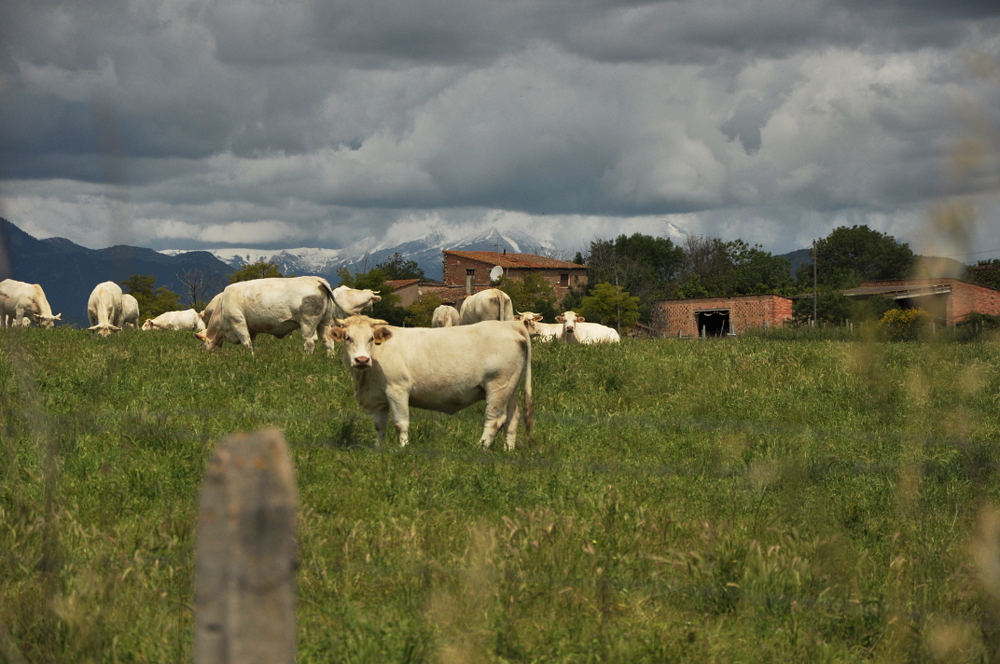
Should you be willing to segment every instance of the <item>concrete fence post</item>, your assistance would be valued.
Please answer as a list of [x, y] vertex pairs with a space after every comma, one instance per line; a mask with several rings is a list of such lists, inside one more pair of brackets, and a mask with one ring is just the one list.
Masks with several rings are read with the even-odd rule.
[[288, 447], [280, 430], [273, 428], [246, 434], [234, 434], [219, 443], [209, 461], [201, 490], [197, 530], [195, 574], [195, 664], [293, 664], [296, 640], [295, 602], [297, 493], [294, 471]]

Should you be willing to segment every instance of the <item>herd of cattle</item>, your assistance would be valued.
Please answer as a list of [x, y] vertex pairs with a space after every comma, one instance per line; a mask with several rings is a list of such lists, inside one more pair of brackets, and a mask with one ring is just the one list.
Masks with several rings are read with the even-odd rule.
[[[433, 312], [431, 328], [394, 326], [360, 314], [382, 298], [375, 291], [331, 286], [325, 279], [315, 276], [250, 280], [231, 284], [199, 313], [193, 309], [167, 312], [144, 322], [142, 330], [187, 330], [193, 332], [207, 350], [219, 348], [226, 342], [242, 345], [253, 351], [255, 337], [261, 332], [281, 338], [299, 329], [307, 352], [312, 352], [318, 339], [332, 355], [336, 342], [343, 342], [343, 359], [353, 379], [356, 399], [363, 411], [373, 415], [379, 444], [383, 443], [390, 414], [402, 446], [408, 443], [409, 406], [453, 414], [479, 401], [486, 401], [484, 429], [479, 443], [485, 450], [502, 428], [505, 435], [505, 449], [513, 450], [519, 419], [517, 385], [524, 383], [526, 432], [530, 435], [533, 418], [531, 378], [531, 338], [584, 344], [620, 342], [615, 329], [586, 321], [571, 310], [556, 318], [558, 324], [543, 324], [541, 315], [530, 312], [514, 313], [510, 296], [494, 288], [467, 297], [459, 310], [444, 304]], [[0, 282], [0, 325], [52, 327], [62, 314], [53, 315], [41, 286], [8, 279]], [[137, 327], [139, 318], [138, 302], [112, 281], [97, 284], [90, 296], [87, 308], [91, 334], [106, 337], [128, 325]]]

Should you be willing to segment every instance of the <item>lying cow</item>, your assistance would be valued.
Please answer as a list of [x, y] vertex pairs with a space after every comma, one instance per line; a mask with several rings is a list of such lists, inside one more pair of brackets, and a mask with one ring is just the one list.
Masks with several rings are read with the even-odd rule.
[[354, 381], [355, 397], [361, 409], [374, 416], [378, 444], [383, 444], [390, 412], [402, 447], [408, 443], [409, 406], [452, 414], [482, 400], [486, 402], [484, 430], [478, 444], [487, 450], [500, 428], [505, 432], [505, 450], [514, 449], [518, 422], [517, 386], [523, 376], [525, 388], [525, 428], [530, 437], [533, 420], [531, 377], [531, 341], [522, 323], [490, 321], [472, 325], [441, 328], [404, 328], [388, 326], [384, 321], [353, 315], [328, 331], [331, 338], [344, 342], [343, 359]]
[[7, 279], [0, 282], [0, 326], [24, 326], [24, 322], [33, 323], [43, 328], [52, 328], [56, 321], [61, 321], [61, 313], [54, 316], [41, 285], [31, 284], [11, 279]]
[[158, 330], [187, 331], [200, 332], [207, 329], [200, 315], [193, 309], [179, 311], [172, 311], [166, 312], [152, 319], [146, 320], [141, 328], [145, 331]]
[[88, 330], [102, 337], [109, 337], [111, 333], [120, 331], [123, 312], [123, 294], [119, 285], [111, 281], [106, 281], [95, 286], [88, 300], [88, 318], [91, 324]]
[[584, 317], [579, 316], [572, 311], [567, 311], [562, 315], [555, 318], [561, 325], [560, 339], [565, 342], [586, 344], [601, 343], [620, 343], [620, 336], [615, 329], [600, 324], [585, 322]]
[[460, 310], [460, 325], [468, 325], [487, 320], [514, 321], [513, 306], [510, 297], [505, 293], [497, 289], [488, 289], [470, 296], [463, 301]]
[[205, 330], [195, 334], [207, 351], [220, 348], [224, 342], [238, 343], [253, 351], [253, 343], [258, 333], [265, 333], [281, 338], [301, 328], [305, 351], [312, 352], [318, 337], [322, 339], [329, 353], [333, 352], [334, 344], [326, 332], [339, 308], [333, 300], [333, 290], [325, 279], [313, 275], [289, 278], [268, 278], [237, 282], [226, 287], [221, 296]]
[[440, 305], [432, 312], [431, 324], [431, 328], [456, 326], [460, 324], [460, 316], [459, 312], [455, 307], [448, 305]]
[[515, 315], [515, 320], [520, 320], [525, 326], [531, 336], [540, 342], [549, 342], [557, 339], [561, 336], [562, 324], [549, 324], [542, 322], [544, 316], [531, 312], [520, 312]]
[[124, 328], [125, 326], [137, 327], [140, 314], [137, 299], [130, 294], [126, 293], [122, 295], [122, 317], [120, 325]]

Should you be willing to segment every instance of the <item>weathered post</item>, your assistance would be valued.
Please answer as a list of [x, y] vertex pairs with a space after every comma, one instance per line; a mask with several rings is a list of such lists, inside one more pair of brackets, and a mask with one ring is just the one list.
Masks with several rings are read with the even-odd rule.
[[290, 453], [281, 431], [272, 427], [249, 434], [234, 434], [219, 443], [209, 461], [200, 495], [195, 574], [195, 664], [293, 664], [296, 639], [295, 598], [297, 491]]

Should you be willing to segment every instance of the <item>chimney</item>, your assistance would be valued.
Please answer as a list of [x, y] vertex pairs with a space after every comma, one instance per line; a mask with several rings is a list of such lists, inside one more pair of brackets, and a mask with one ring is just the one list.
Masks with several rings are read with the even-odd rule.
[[474, 279], [474, 269], [466, 269], [466, 295], [473, 295]]

